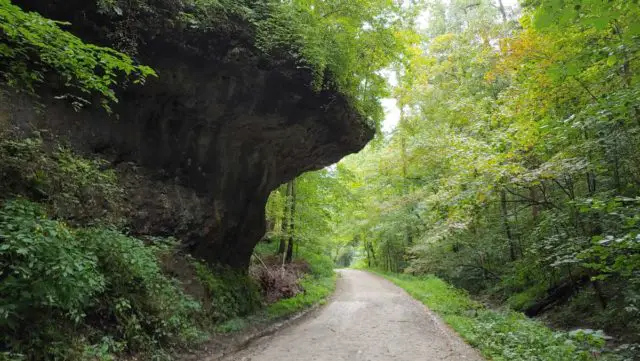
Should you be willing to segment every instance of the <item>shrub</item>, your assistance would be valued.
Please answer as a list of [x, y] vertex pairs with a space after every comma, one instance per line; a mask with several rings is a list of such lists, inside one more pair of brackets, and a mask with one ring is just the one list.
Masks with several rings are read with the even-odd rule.
[[184, 294], [175, 282], [162, 274], [157, 256], [158, 247], [144, 245], [142, 241], [125, 235], [112, 228], [97, 227], [86, 229], [74, 229], [62, 222], [48, 219], [43, 207], [25, 200], [6, 201], [0, 211], [0, 352], [26, 355], [31, 359], [93, 359], [123, 350], [151, 352], [155, 354], [165, 353], [164, 348], [182, 346], [199, 340], [202, 335], [196, 326], [201, 310], [199, 303]]
[[309, 265], [311, 274], [316, 277], [329, 277], [334, 275], [334, 263], [329, 256], [322, 254], [315, 253], [311, 252], [306, 252], [302, 251], [300, 258], [304, 259]]
[[[0, 294], [0, 326], [2, 343], [18, 350], [26, 350], [50, 337], [53, 342], [60, 338], [52, 328], [57, 320], [70, 327], [84, 318], [84, 310], [89, 307], [94, 298], [105, 290], [106, 283], [103, 274], [99, 271], [97, 256], [83, 251], [83, 244], [65, 224], [47, 219], [41, 207], [23, 200], [6, 202], [0, 211]], [[34, 347], [43, 347], [44, 343]]]
[[79, 236], [85, 241], [90, 253], [96, 254], [100, 270], [105, 277], [106, 287], [98, 305], [91, 310], [92, 315], [110, 318], [117, 320], [115, 336], [126, 341], [129, 348], [137, 350], [147, 350], [164, 345], [177, 346], [196, 341], [200, 335], [194, 322], [201, 309], [200, 304], [183, 293], [175, 282], [163, 275], [156, 252], [156, 247], [145, 246], [141, 240], [123, 234], [114, 229], [106, 228], [92, 228], [79, 231]]

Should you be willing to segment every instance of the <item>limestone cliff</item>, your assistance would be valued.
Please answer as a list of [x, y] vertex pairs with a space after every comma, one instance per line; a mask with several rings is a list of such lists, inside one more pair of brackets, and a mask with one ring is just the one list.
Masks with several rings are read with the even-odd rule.
[[[152, 35], [143, 33], [136, 51], [140, 61], [154, 68], [160, 76], [141, 86], [130, 86], [119, 95], [120, 102], [110, 116], [100, 109], [85, 109], [78, 113], [59, 101], [48, 104], [44, 114], [36, 114], [29, 102], [12, 101], [9, 119], [24, 128], [35, 126], [48, 129], [65, 138], [78, 150], [100, 154], [113, 162], [113, 166], [121, 169], [131, 205], [130, 218], [134, 233], [176, 235], [192, 248], [194, 256], [238, 268], [247, 267], [253, 247], [264, 233], [264, 209], [269, 193], [279, 185], [306, 171], [322, 168], [363, 147], [373, 137], [373, 131], [342, 94], [329, 90], [318, 92], [311, 89], [312, 78], [309, 70], [299, 67], [290, 59], [259, 56], [241, 22], [232, 28], [195, 35], [157, 26]], [[25, 1], [16, 1], [25, 8], [38, 10], [51, 18], [72, 21], [71, 31], [88, 40], [109, 44], [110, 20], [90, 9], [81, 11], [86, 4], [78, 1]], [[140, 167], [135, 176], [125, 170]]]

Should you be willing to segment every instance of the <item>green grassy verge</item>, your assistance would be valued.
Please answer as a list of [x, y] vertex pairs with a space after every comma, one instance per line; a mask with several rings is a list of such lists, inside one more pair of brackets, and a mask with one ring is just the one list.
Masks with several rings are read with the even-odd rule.
[[335, 289], [336, 281], [336, 274], [330, 276], [317, 278], [310, 276], [304, 278], [299, 282], [305, 291], [291, 298], [281, 300], [271, 305], [267, 309], [267, 314], [270, 319], [285, 317], [317, 304], [324, 304]]
[[606, 355], [602, 353], [605, 342], [598, 332], [587, 330], [568, 332], [553, 331], [541, 323], [526, 317], [522, 314], [511, 311], [498, 311], [487, 309], [481, 304], [473, 300], [464, 292], [433, 276], [413, 276], [375, 272], [391, 281], [408, 292], [411, 296], [420, 301], [437, 314], [459, 334], [467, 342], [478, 349], [487, 359], [497, 361], [580, 361], [603, 360], [624, 360], [613, 355]]
[[280, 300], [270, 305], [265, 309], [256, 314], [245, 317], [231, 319], [221, 324], [216, 327], [216, 332], [224, 334], [239, 332], [245, 329], [249, 326], [272, 321], [278, 319], [285, 318], [317, 304], [324, 304], [335, 289], [336, 281], [336, 274], [329, 276], [316, 277], [309, 275], [302, 279], [300, 283], [304, 291], [294, 297]]

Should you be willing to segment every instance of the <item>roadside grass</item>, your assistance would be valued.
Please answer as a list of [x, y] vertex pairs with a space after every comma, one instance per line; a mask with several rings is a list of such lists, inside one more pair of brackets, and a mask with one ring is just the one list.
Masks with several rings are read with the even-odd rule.
[[330, 276], [317, 277], [307, 276], [302, 279], [300, 283], [304, 290], [303, 292], [291, 298], [281, 300], [268, 306], [266, 311], [269, 319], [274, 319], [291, 315], [302, 310], [313, 306], [317, 304], [324, 304], [335, 289], [336, 281], [335, 273]]
[[324, 304], [331, 295], [335, 289], [336, 281], [336, 274], [330, 276], [320, 277], [307, 276], [300, 280], [300, 285], [304, 288], [303, 292], [291, 298], [280, 300], [268, 306], [264, 309], [254, 314], [244, 317], [236, 317], [220, 324], [215, 327], [215, 332], [221, 334], [229, 334], [243, 331], [249, 327], [266, 323], [279, 319], [283, 319], [318, 304]]
[[240, 317], [234, 318], [220, 324], [215, 327], [215, 332], [221, 334], [228, 334], [244, 331], [247, 327], [271, 322], [278, 319], [283, 319], [313, 306], [325, 304], [329, 297], [333, 294], [336, 284], [336, 274], [331, 270], [330, 274], [325, 273], [318, 275], [311, 274], [304, 277], [299, 282], [304, 291], [291, 298], [282, 299], [268, 306], [264, 309], [254, 314], [244, 317]]
[[479, 350], [488, 360], [499, 361], [559, 361], [624, 360], [624, 358], [604, 353], [605, 342], [600, 332], [589, 330], [578, 330], [570, 332], [554, 331], [539, 322], [514, 311], [498, 311], [488, 309], [481, 304], [471, 299], [466, 292], [455, 288], [434, 276], [418, 276], [384, 273], [372, 271], [407, 291], [411, 296], [420, 301], [437, 314], [449, 325], [468, 343]]

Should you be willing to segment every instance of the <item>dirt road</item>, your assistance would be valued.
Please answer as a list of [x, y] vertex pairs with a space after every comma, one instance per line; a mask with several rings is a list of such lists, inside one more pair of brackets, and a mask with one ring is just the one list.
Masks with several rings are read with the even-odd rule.
[[315, 318], [309, 319], [256, 342], [247, 349], [225, 358], [225, 361], [354, 361], [438, 361], [442, 360], [459, 361], [483, 361], [476, 351], [466, 344], [438, 318], [421, 304], [413, 299], [401, 289], [380, 277], [361, 271], [343, 270], [339, 279], [335, 296], [331, 302], [321, 310]]

